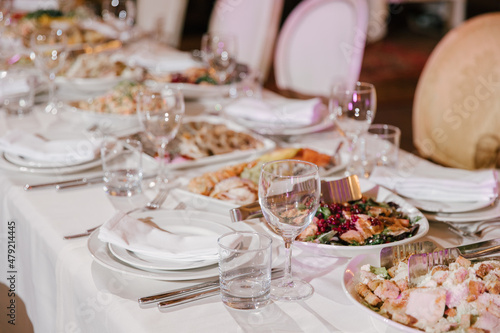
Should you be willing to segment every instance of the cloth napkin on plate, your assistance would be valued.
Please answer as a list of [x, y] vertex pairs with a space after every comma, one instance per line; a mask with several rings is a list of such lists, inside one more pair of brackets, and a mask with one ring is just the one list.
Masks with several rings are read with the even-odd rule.
[[169, 260], [183, 260], [187, 261], [210, 260], [216, 260], [218, 257], [217, 243], [218, 235], [177, 235], [163, 230], [151, 224], [140, 221], [122, 212], [118, 212], [100, 228], [98, 237], [101, 241], [110, 243], [132, 251], [160, 259]]
[[43, 162], [51, 162], [60, 163], [64, 165], [70, 165], [78, 163], [82, 163], [90, 161], [96, 158], [100, 144], [99, 140], [92, 141], [83, 139], [79, 140], [56, 140], [48, 141], [37, 136], [18, 129], [8, 131], [3, 137], [0, 137], [0, 150], [9, 153], [24, 157], [34, 161]]
[[488, 201], [494, 200], [498, 194], [498, 190], [497, 179], [495, 170], [489, 170], [473, 171], [443, 167], [427, 162], [422, 162], [422, 164], [404, 172], [396, 172], [392, 169], [385, 167], [375, 167], [370, 177], [371, 181], [395, 191], [399, 194], [409, 198], [421, 200], [445, 202], [465, 202]]
[[275, 105], [260, 99], [252, 98], [242, 98], [225, 107], [226, 114], [232, 117], [246, 119], [267, 124], [279, 124], [295, 126], [307, 126], [316, 123], [320, 120], [324, 106], [319, 98], [315, 98], [307, 100], [287, 100], [286, 102]]
[[29, 84], [26, 78], [9, 79], [8, 75], [7, 78], [0, 81], [0, 103], [6, 98], [26, 93], [30, 90]]
[[202, 67], [203, 65], [193, 59], [192, 58], [190, 52], [183, 52], [173, 49], [155, 49], [151, 50], [145, 46], [135, 50], [128, 54], [117, 54], [113, 56], [113, 60], [120, 60], [130, 65], [144, 67], [154, 72], [183, 72], [190, 68], [197, 67]]

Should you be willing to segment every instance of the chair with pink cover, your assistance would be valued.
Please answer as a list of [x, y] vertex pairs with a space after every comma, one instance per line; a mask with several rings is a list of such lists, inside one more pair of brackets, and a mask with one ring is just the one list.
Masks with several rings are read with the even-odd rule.
[[209, 32], [216, 32], [230, 34], [234, 35], [237, 39], [238, 46], [237, 55], [238, 62], [248, 65], [253, 70], [259, 71], [263, 80], [267, 77], [272, 60], [273, 50], [283, 8], [283, 0], [217, 0], [212, 11], [209, 23]]
[[282, 28], [278, 37], [274, 59], [275, 76], [277, 87], [282, 90], [289, 90], [300, 94], [311, 95], [328, 96], [332, 82], [341, 80], [352, 86], [358, 79], [361, 68], [367, 32], [368, 18], [368, 6], [366, 0], [308, 0], [300, 3], [288, 16]]

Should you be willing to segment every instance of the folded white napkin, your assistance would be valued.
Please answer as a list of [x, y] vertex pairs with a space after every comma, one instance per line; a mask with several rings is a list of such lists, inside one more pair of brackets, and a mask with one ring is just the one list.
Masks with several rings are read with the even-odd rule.
[[200, 63], [194, 60], [189, 52], [181, 52], [177, 50], [162, 48], [164, 49], [155, 48], [151, 50], [146, 47], [142, 47], [134, 50], [129, 54], [118, 54], [114, 55], [113, 59], [123, 61], [128, 64], [134, 66], [140, 66], [148, 69], [154, 72], [183, 72], [190, 68], [203, 66]]
[[47, 141], [37, 136], [18, 129], [8, 131], [3, 137], [0, 137], [0, 151], [22, 156], [31, 160], [41, 162], [51, 162], [60, 163], [64, 165], [70, 165], [90, 161], [96, 158], [100, 144], [99, 140], [57, 140]]
[[188, 261], [207, 260], [216, 260], [218, 257], [217, 243], [218, 235], [177, 235], [162, 230], [152, 225], [138, 220], [122, 212], [118, 212], [100, 228], [98, 237], [101, 241], [113, 244], [134, 252], [165, 260], [184, 260]]
[[82, 29], [91, 30], [95, 31], [109, 38], [119, 38], [120, 34], [120, 32], [114, 27], [106, 23], [93, 19], [88, 19], [80, 22], [79, 24]]
[[319, 98], [315, 98], [307, 100], [288, 100], [277, 105], [265, 101], [260, 99], [252, 98], [241, 98], [225, 107], [225, 113], [232, 117], [247, 119], [252, 121], [261, 122], [269, 125], [276, 124], [296, 126], [305, 126], [313, 124], [320, 120], [324, 106]]
[[27, 93], [30, 89], [29, 83], [27, 78], [14, 78], [10, 79], [8, 74], [6, 78], [0, 81], [0, 103], [6, 98]]
[[408, 171], [404, 173], [400, 171], [395, 173], [394, 169], [383, 167], [375, 167], [370, 177], [371, 181], [395, 191], [399, 194], [409, 198], [421, 200], [445, 202], [466, 202], [489, 201], [493, 200], [498, 194], [498, 187], [496, 174], [495, 170], [489, 170], [473, 171], [443, 167], [428, 163], [422, 163], [422, 167], [415, 166], [413, 170]]

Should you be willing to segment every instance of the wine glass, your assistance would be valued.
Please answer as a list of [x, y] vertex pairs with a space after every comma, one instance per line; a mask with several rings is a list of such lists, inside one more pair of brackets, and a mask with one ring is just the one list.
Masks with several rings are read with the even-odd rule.
[[317, 166], [312, 163], [296, 160], [279, 160], [265, 163], [262, 167], [259, 182], [259, 201], [264, 217], [273, 230], [282, 236], [285, 243], [285, 274], [283, 278], [272, 282], [271, 291], [271, 298], [278, 300], [299, 300], [309, 297], [313, 292], [313, 288], [306, 282], [298, 278], [292, 277], [291, 262], [292, 245], [295, 239], [311, 222], [319, 206], [320, 194], [320, 179]]
[[[376, 107], [377, 101], [375, 88], [373, 84], [362, 82], [357, 82], [352, 89], [341, 83], [334, 84], [331, 90], [329, 105], [330, 113], [336, 124], [348, 142], [349, 160], [346, 170], [346, 176], [354, 174], [365, 177], [366, 173], [363, 164], [365, 160], [363, 147], [357, 147], [358, 139], [366, 132], [373, 121], [376, 113]], [[360, 156], [355, 154], [356, 150], [360, 152]]]
[[174, 139], [182, 122], [185, 109], [184, 97], [179, 88], [164, 87], [159, 89], [145, 89], [138, 95], [137, 112], [140, 120], [149, 139], [154, 142], [158, 150], [159, 168], [155, 183], [152, 187], [156, 187], [160, 190], [165, 189], [168, 183], [166, 175], [166, 149], [169, 142]]
[[231, 35], [212, 33], [205, 33], [202, 38], [202, 52], [203, 58], [209, 69], [213, 71], [216, 77], [218, 84], [225, 84], [236, 68], [236, 51], [237, 53], [236, 37]]
[[129, 39], [132, 28], [135, 23], [136, 17], [136, 4], [135, 0], [105, 0], [102, 5], [102, 17], [104, 21], [116, 29], [120, 34], [120, 39], [125, 40]]
[[35, 65], [48, 77], [49, 89], [49, 101], [44, 110], [48, 113], [57, 114], [59, 106], [55, 94], [55, 79], [57, 74], [63, 66], [67, 57], [67, 37], [64, 31], [58, 28], [48, 28], [35, 31], [31, 37], [31, 46], [35, 56]]

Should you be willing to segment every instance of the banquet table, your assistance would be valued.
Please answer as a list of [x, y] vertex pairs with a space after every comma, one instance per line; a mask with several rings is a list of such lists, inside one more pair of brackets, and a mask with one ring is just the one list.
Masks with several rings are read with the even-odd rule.
[[[315, 287], [313, 297], [297, 302], [273, 302], [262, 309], [249, 311], [234, 310], [223, 305], [218, 296], [183, 305], [161, 312], [157, 308], [141, 309], [136, 301], [140, 297], [193, 284], [194, 281], [162, 281], [131, 276], [121, 272], [113, 271], [94, 261], [88, 250], [86, 238], [63, 240], [64, 235], [80, 232], [104, 222], [112, 216], [116, 209], [125, 209], [142, 204], [154, 195], [153, 190], [147, 190], [141, 195], [129, 198], [110, 197], [103, 190], [101, 185], [86, 186], [66, 191], [57, 191], [53, 188], [24, 191], [25, 183], [64, 179], [60, 176], [40, 176], [2, 169], [0, 173], [2, 234], [1, 245], [3, 254], [1, 282], [10, 286], [9, 276], [14, 275], [16, 296], [23, 299], [36, 332], [193, 332], [197, 331], [214, 332], [389, 332], [392, 328], [360, 311], [345, 295], [341, 283], [348, 258], [319, 256], [294, 247], [293, 272], [308, 281]], [[431, 223], [430, 232], [424, 237], [442, 246], [450, 246], [468, 242], [452, 233], [442, 224]], [[186, 199], [183, 194], [173, 191], [164, 205], [166, 209], [174, 207], [181, 201], [185, 201], [189, 209], [214, 212], [228, 216], [227, 209]], [[339, 139], [335, 131], [327, 128], [324, 132], [298, 137], [296, 141], [312, 145], [328, 145]], [[400, 150], [401, 166], [418, 165], [419, 157]], [[14, 235], [16, 244], [13, 263], [9, 263], [5, 255], [8, 245], [8, 235]], [[242, 222], [259, 231], [267, 232], [264, 226], [258, 221]], [[179, 171], [180, 177], [198, 174], [202, 168]], [[38, 110], [31, 117], [44, 118], [50, 116]], [[10, 224], [15, 226], [14, 234], [8, 234]], [[274, 243], [280, 244], [279, 237], [273, 236]], [[5, 124], [12, 120], [2, 115]], [[492, 231], [485, 238], [496, 236]]]
[[[135, 276], [105, 267], [92, 258], [87, 237], [64, 241], [63, 235], [78, 233], [108, 221], [117, 210], [126, 210], [143, 205], [156, 193], [147, 187], [142, 194], [130, 197], [111, 197], [104, 192], [101, 184], [84, 186], [63, 191], [47, 188], [25, 191], [23, 185], [48, 182], [102, 174], [100, 167], [67, 175], [44, 175], [0, 169], [1, 238], [0, 245], [2, 254], [0, 282], [15, 289], [15, 297], [23, 300], [35, 332], [301, 332], [397, 332], [388, 325], [367, 315], [349, 300], [342, 287], [342, 280], [349, 258], [324, 256], [294, 246], [292, 271], [315, 287], [313, 296], [303, 301], [291, 302], [272, 302], [259, 310], [235, 310], [223, 305], [218, 295], [160, 312], [156, 307], [145, 309], [139, 307], [137, 298], [190, 285], [202, 281], [164, 281]], [[32, 129], [68, 126], [67, 120], [57, 115], [45, 114], [38, 105], [32, 114], [23, 118], [10, 117], [0, 110], [0, 136], [12, 128]], [[181, 191], [172, 190], [163, 209], [172, 209], [182, 202], [195, 214], [214, 213], [229, 221], [229, 209], [191, 198]], [[292, 136], [293, 144], [334, 149], [341, 139], [337, 131], [330, 127], [316, 133]], [[430, 232], [422, 239], [430, 240], [443, 247], [454, 246], [471, 242], [449, 231], [444, 224], [431, 222]], [[171, 171], [170, 177], [185, 180], [221, 165], [209, 165], [195, 168]], [[426, 166], [418, 156], [401, 150], [399, 168], [417, 168]], [[186, 102], [186, 112], [190, 115], [203, 114], [212, 100], [195, 100]], [[271, 234], [276, 248], [282, 248], [282, 241], [257, 220], [240, 222], [255, 230]], [[156, 163], [150, 158], [145, 165], [146, 172], [154, 172]], [[488, 239], [498, 236], [499, 232], [491, 230], [483, 238]], [[9, 246], [15, 239], [15, 250], [7, 254]], [[338, 170], [332, 177], [341, 177], [343, 170]], [[2, 321], [6, 316], [6, 309], [2, 309]], [[277, 262], [284, 256], [278, 251]]]

